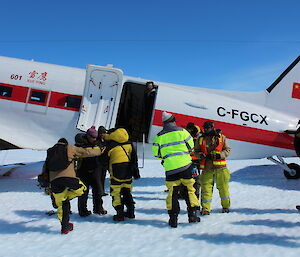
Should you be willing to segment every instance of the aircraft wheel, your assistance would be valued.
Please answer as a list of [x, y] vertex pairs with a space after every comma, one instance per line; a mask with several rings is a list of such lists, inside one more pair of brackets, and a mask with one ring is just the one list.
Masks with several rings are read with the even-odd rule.
[[288, 171], [284, 170], [284, 176], [288, 179], [296, 179], [300, 178], [300, 166], [298, 164], [294, 163], [290, 163], [289, 165], [288, 163], [288, 167], [296, 172], [295, 175], [291, 175]]

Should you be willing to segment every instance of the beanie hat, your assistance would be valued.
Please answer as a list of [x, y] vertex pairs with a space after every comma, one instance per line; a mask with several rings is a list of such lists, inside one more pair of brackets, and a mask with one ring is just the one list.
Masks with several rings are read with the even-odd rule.
[[83, 137], [84, 133], [80, 133], [76, 134], [75, 138], [75, 142], [76, 146], [82, 145], [84, 142], [84, 141]]
[[204, 122], [203, 127], [204, 128], [208, 129], [209, 128], [213, 128], [214, 127], [214, 123], [213, 122], [208, 120], [209, 121]]
[[95, 126], [93, 126], [87, 130], [87, 135], [88, 135], [95, 138], [98, 137], [98, 132], [95, 128]]
[[173, 114], [169, 113], [168, 113], [164, 111], [162, 114], [162, 120], [164, 123], [173, 122], [175, 121], [175, 118]]
[[106, 134], [107, 132], [107, 131], [104, 126], [100, 126], [98, 129], [98, 133], [101, 134]]
[[66, 138], [60, 138], [58, 141], [58, 143], [62, 143], [68, 145], [68, 142]]

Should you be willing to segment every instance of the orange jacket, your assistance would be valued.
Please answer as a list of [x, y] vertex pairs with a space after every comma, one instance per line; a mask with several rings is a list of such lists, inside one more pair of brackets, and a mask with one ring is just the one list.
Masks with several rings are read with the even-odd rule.
[[[213, 167], [226, 167], [226, 162], [225, 158], [221, 156], [221, 152], [223, 151], [224, 145], [224, 140], [225, 138], [221, 133], [219, 138], [217, 146], [212, 151], [208, 152], [207, 149], [207, 140], [205, 136], [201, 136], [199, 139], [199, 141], [200, 151], [206, 155], [209, 153], [213, 155], [215, 154], [219, 154], [221, 157], [221, 159], [212, 159], [212, 163]], [[200, 160], [200, 169], [207, 169], [206, 164], [207, 160], [205, 158]]]

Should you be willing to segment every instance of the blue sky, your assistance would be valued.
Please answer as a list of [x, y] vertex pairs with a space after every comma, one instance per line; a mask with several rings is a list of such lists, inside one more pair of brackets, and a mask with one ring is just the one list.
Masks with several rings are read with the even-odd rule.
[[236, 0], [188, 0], [184, 1], [172, 0], [163, 0], [139, 1], [135, 0], [119, 1], [103, 1], [99, 0], [79, 1], [42, 1], [11, 1], [1, 2], [0, 55], [81, 68], [85, 68], [86, 64], [95, 64], [102, 65], [111, 64], [123, 70], [126, 75], [159, 81], [210, 88], [247, 91], [258, 91], [266, 89], [287, 67], [292, 61], [300, 55], [300, 20], [299, 16], [300, 0], [254, 0], [250, 1]]

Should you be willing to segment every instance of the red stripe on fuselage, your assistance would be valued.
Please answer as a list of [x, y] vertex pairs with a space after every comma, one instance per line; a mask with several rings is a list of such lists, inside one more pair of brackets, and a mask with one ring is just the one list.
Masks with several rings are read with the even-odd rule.
[[65, 105], [66, 99], [69, 95], [70, 96], [81, 99], [82, 97], [83, 96], [63, 93], [59, 92], [51, 91], [51, 96], [49, 91], [33, 88], [9, 84], [0, 83], [0, 86], [3, 86], [8, 87], [12, 89], [12, 95], [8, 97], [4, 96], [0, 96], [0, 99], [5, 99], [5, 100], [21, 102], [26, 103], [27, 98], [29, 90], [34, 91], [44, 92], [47, 94], [46, 97], [45, 102], [41, 103], [28, 100], [29, 104], [46, 106], [47, 100], [49, 96], [50, 95], [50, 101], [49, 99], [48, 107], [56, 108], [61, 109], [73, 111], [79, 111], [79, 108], [75, 108], [67, 107]]
[[[293, 137], [288, 135], [288, 134], [249, 127], [218, 121], [210, 120], [214, 122], [216, 128], [220, 128], [226, 137], [230, 139], [246, 142], [264, 145], [294, 150]], [[176, 124], [180, 127], [186, 127], [187, 123], [192, 122], [200, 127], [207, 119], [176, 113], [172, 113], [176, 118]], [[163, 110], [155, 110], [153, 122], [153, 125], [160, 126], [164, 126], [161, 119]]]

